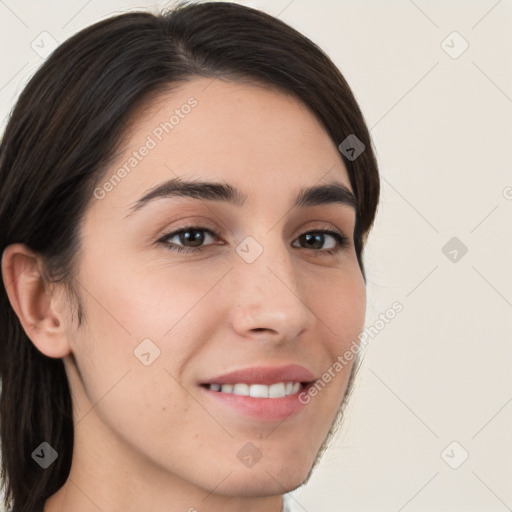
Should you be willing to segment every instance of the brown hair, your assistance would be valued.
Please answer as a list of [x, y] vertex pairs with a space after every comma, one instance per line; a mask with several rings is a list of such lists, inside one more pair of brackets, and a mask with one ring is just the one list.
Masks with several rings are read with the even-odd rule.
[[[337, 146], [350, 135], [355, 135], [366, 148], [355, 160], [339, 152], [348, 170], [351, 185], [358, 202], [354, 235], [356, 254], [366, 283], [362, 256], [364, 245], [375, 216], [379, 197], [379, 175], [369, 133], [353, 93], [341, 73], [321, 49], [306, 37], [280, 20], [256, 9], [228, 2], [182, 3], [160, 15], [147, 12], [130, 12], [106, 19], [84, 29], [59, 46], [46, 60], [22, 92], [9, 119], [0, 147], [0, 254], [10, 244], [21, 242], [42, 257], [46, 267], [48, 281], [63, 281], [73, 298], [79, 297], [72, 285], [73, 268], [79, 246], [78, 230], [85, 209], [91, 200], [94, 187], [100, 182], [128, 124], [142, 104], [154, 95], [169, 89], [170, 85], [200, 77], [217, 77], [267, 84], [294, 95], [311, 108]], [[0, 403], [0, 431], [6, 507], [14, 506], [17, 512], [34, 512], [66, 482], [71, 466], [74, 434], [70, 391], [62, 360], [47, 357], [37, 350], [25, 333], [9, 301], [6, 291], [6, 282], [0, 288], [0, 376], [2, 384]], [[32, 460], [31, 454], [45, 440], [60, 454], [50, 468], [44, 470]], [[348, 390], [342, 406], [349, 395], [356, 372], [352, 371]]]

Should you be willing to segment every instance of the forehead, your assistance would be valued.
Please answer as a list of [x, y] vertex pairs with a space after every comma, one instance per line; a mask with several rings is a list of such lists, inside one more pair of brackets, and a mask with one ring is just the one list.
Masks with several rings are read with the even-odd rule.
[[350, 188], [348, 174], [338, 150], [324, 128], [307, 106], [290, 94], [259, 85], [200, 78], [173, 87], [147, 103], [132, 120], [121, 148], [100, 184], [112, 183], [102, 203], [127, 211], [140, 196], [158, 184], [173, 178], [220, 180], [232, 184], [250, 195], [251, 191], [269, 201], [275, 199], [283, 202], [299, 188], [336, 180], [346, 184]]

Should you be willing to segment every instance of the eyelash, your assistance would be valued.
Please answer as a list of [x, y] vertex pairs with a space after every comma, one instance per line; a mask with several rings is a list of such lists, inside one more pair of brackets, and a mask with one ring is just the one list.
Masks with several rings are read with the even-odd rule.
[[[202, 231], [210, 234], [219, 239], [219, 234], [215, 231], [204, 227], [191, 225], [183, 227], [163, 235], [157, 242], [166, 246], [169, 250], [181, 253], [191, 253], [201, 251], [207, 248], [209, 246], [191, 247], [185, 247], [170, 243], [168, 240], [179, 234], [191, 231]], [[337, 230], [331, 229], [320, 229], [303, 232], [299, 237], [308, 234], [330, 234], [336, 241], [338, 246], [333, 249], [321, 250], [310, 249], [313, 251], [319, 253], [322, 255], [334, 255], [350, 245], [350, 243], [348, 238]], [[298, 247], [304, 249], [308, 249], [303, 247]]]

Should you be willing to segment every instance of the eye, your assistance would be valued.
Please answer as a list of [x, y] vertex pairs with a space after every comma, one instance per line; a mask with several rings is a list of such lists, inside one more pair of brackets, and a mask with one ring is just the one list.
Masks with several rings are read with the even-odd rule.
[[[305, 243], [307, 249], [312, 249], [321, 254], [334, 255], [349, 245], [349, 239], [339, 231], [328, 229], [330, 230], [319, 230], [306, 232], [299, 236], [297, 240]], [[330, 246], [321, 250], [319, 246], [324, 246], [326, 236], [332, 239]]]
[[[219, 234], [211, 229], [199, 226], [187, 226], [166, 234], [156, 242], [166, 246], [169, 250], [188, 253], [200, 251], [205, 249], [211, 244], [203, 245], [209, 235], [213, 238], [219, 238]], [[328, 229], [305, 232], [300, 235], [296, 240], [306, 245], [298, 248], [309, 249], [320, 254], [329, 255], [333, 255], [349, 245], [349, 239], [339, 231]], [[324, 248], [325, 243], [330, 237], [331, 241], [328, 247]]]
[[[216, 238], [218, 235], [212, 230], [197, 226], [188, 226], [164, 235], [158, 242], [162, 243], [167, 246], [168, 249], [179, 252], [196, 252], [204, 249], [205, 247], [200, 245], [205, 241], [205, 233]], [[177, 245], [176, 241], [182, 244], [192, 244], [189, 246]], [[174, 242], [170, 241], [175, 238], [178, 239]]]

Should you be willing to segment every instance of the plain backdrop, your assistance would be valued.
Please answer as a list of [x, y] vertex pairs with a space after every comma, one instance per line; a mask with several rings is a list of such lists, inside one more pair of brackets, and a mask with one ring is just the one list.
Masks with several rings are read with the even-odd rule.
[[[261, 0], [243, 3], [263, 9], [295, 27], [322, 47], [339, 67], [356, 95], [372, 134], [382, 177], [382, 200], [366, 253], [368, 301], [367, 324], [376, 326], [378, 317], [398, 300], [404, 308], [369, 341], [345, 423], [308, 484], [292, 494], [305, 512], [338, 512], [503, 511], [512, 509], [512, 344], [512, 31], [512, 0], [434, 1], [419, 0], [367, 1]], [[24, 84], [44, 60], [33, 45], [43, 36], [61, 42], [82, 28], [108, 16], [136, 8], [157, 9], [172, 3], [116, 0], [16, 1], [0, 1], [0, 131]]]

